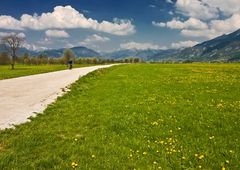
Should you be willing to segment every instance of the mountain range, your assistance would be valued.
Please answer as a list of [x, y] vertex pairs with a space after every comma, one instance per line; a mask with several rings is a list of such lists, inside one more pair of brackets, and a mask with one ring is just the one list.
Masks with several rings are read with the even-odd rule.
[[[151, 50], [153, 49], [141, 50], [134, 49], [128, 50], [121, 50], [110, 52], [100, 53], [88, 48], [80, 46], [81, 47], [75, 47], [71, 48], [71, 49], [77, 57], [97, 57], [113, 59], [123, 59], [131, 57], [135, 57], [140, 58], [145, 61], [151, 61], [174, 60], [180, 60], [185, 61], [183, 60], [200, 61], [214, 61], [218, 60], [231, 61], [240, 61], [240, 29], [230, 34], [220, 36], [211, 40], [195, 45], [195, 46], [179, 50], [175, 49], [159, 50]], [[65, 48], [58, 49], [54, 49], [43, 51], [32, 51], [25, 48], [19, 48], [17, 55], [20, 56], [24, 54], [24, 53], [28, 53], [32, 56], [36, 56], [42, 54], [44, 54], [50, 57], [55, 57], [57, 58], [62, 56]], [[5, 51], [4, 45], [0, 44], [0, 52]]]
[[[17, 56], [21, 56], [27, 53], [31, 56], [36, 56], [40, 55], [40, 54], [49, 56], [50, 57], [57, 58], [62, 57], [64, 52], [65, 48], [58, 49], [54, 49], [42, 51], [37, 51], [29, 50], [25, 48], [20, 48], [17, 52]], [[74, 53], [76, 57], [80, 57], [78, 56], [85, 57], [100, 57], [101, 55], [101, 54], [91, 49], [85, 47], [79, 46], [80, 47], [76, 47], [70, 48]], [[3, 44], [0, 44], [0, 52], [6, 51], [6, 49]]]
[[182, 60], [203, 61], [223, 60], [228, 61], [240, 61], [240, 29], [236, 31], [227, 35], [223, 35], [213, 39], [196, 45], [196, 46], [189, 48], [184, 49], [175, 55], [171, 56], [174, 59]]

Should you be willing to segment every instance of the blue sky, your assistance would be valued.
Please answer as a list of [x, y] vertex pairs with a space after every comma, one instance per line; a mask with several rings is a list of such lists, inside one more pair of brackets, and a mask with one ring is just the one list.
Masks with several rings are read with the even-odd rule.
[[11, 33], [16, 32], [25, 37], [26, 41], [24, 46], [30, 49], [39, 50], [50, 48], [57, 48], [79, 46], [85, 46], [98, 51], [109, 51], [123, 49], [156, 49], [179, 48], [192, 46], [198, 43], [215, 37], [225, 33], [229, 33], [240, 28], [240, 9], [237, 0], [230, 0], [226, 2], [225, 0], [127, 0], [40, 0], [26, 0], [22, 1], [16, 0], [1, 0], [0, 13], [0, 37]]

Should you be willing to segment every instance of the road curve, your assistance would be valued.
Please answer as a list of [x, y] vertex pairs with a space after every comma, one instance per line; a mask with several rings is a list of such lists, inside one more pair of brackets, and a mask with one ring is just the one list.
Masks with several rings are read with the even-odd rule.
[[63, 94], [63, 89], [73, 83], [81, 77], [91, 72], [101, 68], [106, 68], [114, 65], [102, 65], [96, 66], [78, 68], [70, 70], [66, 70], [34, 75], [22, 77], [3, 80], [0, 80], [0, 129], [15, 127], [12, 125], [15, 125], [27, 122], [30, 116], [34, 116], [36, 112], [39, 113], [43, 112], [46, 107], [51, 103], [55, 101], [57, 97]]

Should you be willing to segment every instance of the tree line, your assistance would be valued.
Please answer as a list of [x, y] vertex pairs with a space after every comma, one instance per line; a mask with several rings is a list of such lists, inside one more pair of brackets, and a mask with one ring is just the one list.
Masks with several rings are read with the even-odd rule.
[[[19, 57], [16, 57], [15, 59], [15, 63], [19, 64], [28, 65], [38, 65], [51, 64], [49, 65], [56, 64], [67, 64], [67, 63], [70, 59], [74, 61], [72, 62], [75, 64], [99, 64], [118, 63], [137, 63], [141, 62], [141, 59], [139, 58], [129, 58], [117, 60], [111, 59], [97, 58], [93, 57], [81, 58], [76, 58], [75, 56], [68, 58], [68, 55], [67, 57], [66, 52], [64, 52], [63, 56], [59, 58], [54, 58], [46, 56], [48, 55], [42, 54], [41, 54], [37, 56], [31, 56], [27, 53]], [[0, 54], [0, 65], [6, 65], [11, 64], [11, 58], [7, 52], [3, 52], [1, 53]], [[71, 49], [67, 49], [66, 51], [70, 50]]]
[[67, 48], [64, 52], [63, 56], [59, 58], [53, 58], [48, 56], [44, 54], [41, 54], [37, 56], [29, 56], [28, 52], [27, 54], [26, 52], [23, 56], [17, 57], [17, 52], [22, 45], [24, 41], [24, 38], [20, 37], [19, 35], [15, 33], [16, 34], [11, 34], [1, 38], [1, 43], [4, 44], [5, 48], [5, 52], [0, 53], [0, 63], [1, 65], [6, 64], [10, 64], [12, 69], [14, 69], [15, 63], [23, 64], [27, 65], [31, 65], [52, 64], [68, 64], [69, 62], [70, 61], [76, 64], [95, 64], [116, 63], [137, 63], [142, 61], [138, 58], [129, 58], [121, 60], [108, 59], [98, 58], [76, 58], [72, 50]]

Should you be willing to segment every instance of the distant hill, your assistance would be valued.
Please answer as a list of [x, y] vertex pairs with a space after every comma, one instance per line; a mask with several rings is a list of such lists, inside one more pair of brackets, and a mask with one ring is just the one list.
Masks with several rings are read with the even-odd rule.
[[[77, 58], [84, 57], [100, 57], [101, 55], [97, 52], [88, 48], [80, 46], [81, 47], [76, 47], [70, 48], [74, 53]], [[58, 58], [62, 56], [63, 56], [64, 50], [66, 49], [62, 48], [61, 49], [45, 50], [47, 51], [39, 52], [46, 55], [50, 57], [53, 57]]]
[[[21, 56], [26, 53], [27, 53], [32, 56], [36, 56], [42, 54], [44, 54], [50, 57], [58, 58], [62, 56], [64, 56], [63, 55], [65, 48], [58, 49], [54, 49], [43, 51], [35, 51], [29, 50], [25, 48], [21, 48], [17, 51], [17, 55], [20, 56]], [[74, 53], [76, 57], [100, 57], [101, 55], [97, 52], [88, 48], [79, 46], [81, 47], [75, 47], [71, 48], [71, 49]], [[0, 44], [0, 52], [6, 51], [6, 50], [3, 44]]]
[[165, 57], [166, 57], [170, 55], [177, 54], [175, 53], [179, 50], [171, 50], [173, 49], [165, 50], [154, 50], [150, 49], [146, 50], [139, 50], [134, 49], [130, 50], [121, 50], [108, 53], [105, 53], [102, 55], [108, 58], [115, 59], [122, 59], [132, 57], [140, 58], [146, 61], [156, 61], [160, 59], [158, 58]]
[[185, 60], [202, 61], [224, 60], [227, 61], [240, 61], [240, 29], [228, 35], [223, 35], [208, 41], [206, 41], [195, 46], [190, 48], [187, 48], [183, 50], [177, 54], [173, 56], [171, 56], [172, 58]]

